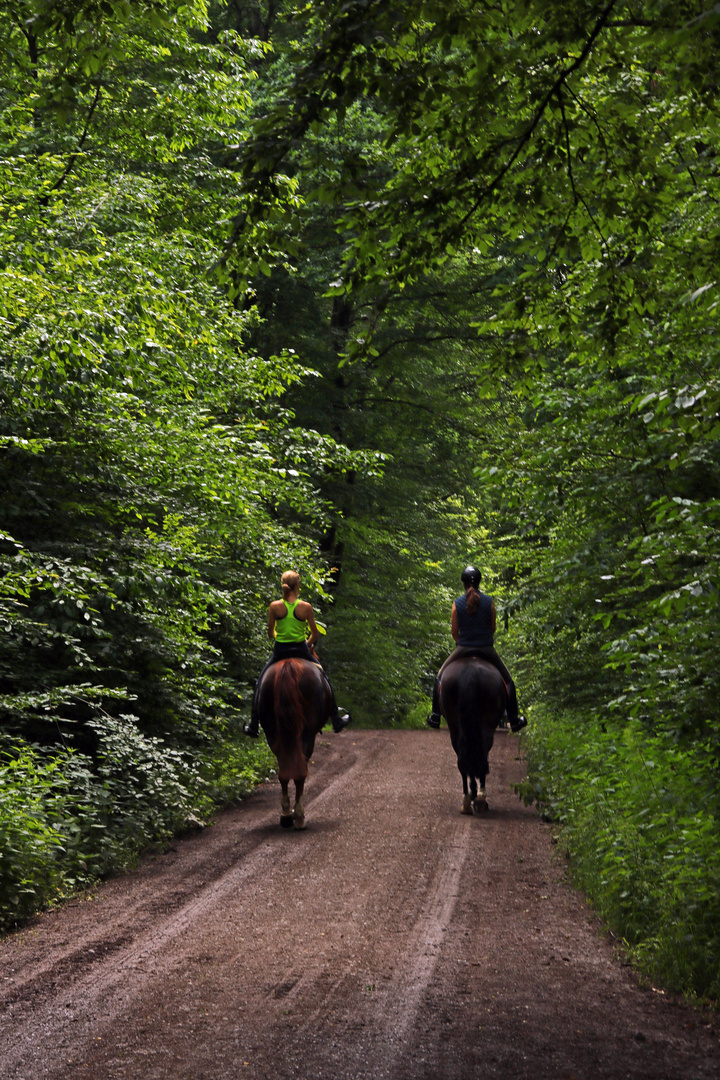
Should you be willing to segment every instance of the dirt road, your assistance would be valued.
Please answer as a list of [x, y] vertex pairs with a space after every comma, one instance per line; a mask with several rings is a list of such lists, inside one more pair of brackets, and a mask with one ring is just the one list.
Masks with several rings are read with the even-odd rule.
[[0, 1076], [5, 1080], [68, 1078], [75, 1080], [371, 1080], [462, 1080], [476, 1076], [517, 1080], [640, 1080], [695, 1080], [720, 1077], [718, 1032], [701, 1016], [651, 989], [639, 989], [630, 971], [618, 961], [580, 898], [564, 884], [550, 829], [510, 791], [522, 771], [517, 738], [500, 731], [491, 757], [490, 814], [482, 819], [460, 816], [460, 784], [446, 731], [346, 733], [319, 739], [307, 793], [307, 831], [279, 830], [279, 785], [268, 782], [240, 807], [222, 814], [212, 828], [175, 844], [172, 850], [98, 889], [96, 895], [40, 917], [30, 927], [0, 943]]

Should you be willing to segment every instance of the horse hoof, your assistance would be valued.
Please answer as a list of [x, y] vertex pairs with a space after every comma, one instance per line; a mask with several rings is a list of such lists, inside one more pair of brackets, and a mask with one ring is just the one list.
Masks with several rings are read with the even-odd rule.
[[280, 819], [280, 823], [281, 827], [287, 829], [293, 827], [293, 819], [292, 815], [281, 815]]
[[472, 811], [476, 814], [481, 815], [489, 811], [489, 806], [487, 800], [482, 798], [477, 798], [472, 804]]
[[301, 830], [306, 828], [306, 823], [304, 817], [298, 817], [293, 819], [292, 823], [295, 829]]
[[468, 815], [472, 815], [472, 805], [470, 795], [464, 796], [462, 805], [461, 809], [461, 813]]

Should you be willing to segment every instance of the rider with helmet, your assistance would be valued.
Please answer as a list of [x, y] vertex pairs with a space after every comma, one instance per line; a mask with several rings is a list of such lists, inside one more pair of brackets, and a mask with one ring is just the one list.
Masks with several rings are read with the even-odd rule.
[[519, 732], [528, 722], [519, 714], [515, 686], [508, 670], [494, 648], [494, 634], [496, 626], [496, 610], [493, 598], [478, 591], [482, 573], [473, 566], [467, 566], [460, 577], [467, 591], [453, 602], [451, 616], [451, 631], [457, 646], [441, 667], [434, 684], [432, 711], [427, 720], [428, 726], [439, 729], [441, 720], [440, 703], [440, 685], [443, 671], [448, 664], [462, 657], [475, 657], [489, 662], [498, 669], [505, 683], [507, 692], [507, 714], [512, 732]]
[[[290, 570], [283, 573], [281, 580], [283, 598], [271, 602], [268, 611], [268, 637], [274, 644], [273, 651], [256, 682], [253, 697], [250, 722], [243, 727], [244, 735], [256, 738], [259, 732], [259, 716], [257, 704], [258, 688], [263, 675], [270, 666], [280, 660], [288, 658], [302, 658], [320, 667], [317, 657], [312, 650], [319, 636], [312, 605], [298, 599], [300, 576], [296, 571]], [[330, 718], [336, 733], [342, 731], [352, 720], [347, 713], [340, 714], [329, 679], [323, 671], [331, 696]]]

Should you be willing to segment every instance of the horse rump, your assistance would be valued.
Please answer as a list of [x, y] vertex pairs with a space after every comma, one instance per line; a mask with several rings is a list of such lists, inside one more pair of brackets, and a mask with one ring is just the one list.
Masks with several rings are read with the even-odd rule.
[[270, 670], [274, 675], [272, 691], [274, 716], [274, 738], [268, 738], [270, 746], [278, 761], [278, 775], [280, 780], [295, 780], [304, 779], [308, 774], [308, 764], [303, 747], [304, 711], [305, 706], [300, 685], [300, 678], [302, 670], [302, 661], [289, 659], [276, 662]]
[[480, 778], [482, 785], [489, 771], [488, 756], [494, 740], [495, 729], [502, 715], [505, 703], [505, 688], [500, 674], [494, 666], [475, 658], [469, 657], [460, 659], [447, 667], [441, 689], [441, 700], [450, 731], [459, 769], [463, 776]]
[[[282, 790], [280, 824], [284, 828], [304, 829], [306, 825], [303, 796], [316, 736], [328, 718], [331, 696], [321, 669], [315, 664], [303, 658], [288, 657], [278, 660], [266, 668], [258, 688], [258, 707], [259, 719], [271, 749], [278, 761], [278, 776]], [[292, 809], [288, 788], [290, 781], [295, 781], [295, 801]]]
[[460, 772], [470, 777], [484, 778], [489, 771], [488, 756], [492, 740], [492, 731], [488, 745], [487, 728], [481, 723], [480, 704], [476, 688], [469, 679], [461, 683], [458, 704], [458, 726], [456, 750], [457, 761]]

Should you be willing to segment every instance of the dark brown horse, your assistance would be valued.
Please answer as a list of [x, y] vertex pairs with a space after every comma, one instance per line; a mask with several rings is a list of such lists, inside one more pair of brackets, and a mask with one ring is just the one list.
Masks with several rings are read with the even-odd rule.
[[[316, 737], [330, 715], [331, 693], [320, 667], [304, 659], [290, 658], [277, 661], [264, 672], [258, 687], [258, 706], [260, 721], [270, 746], [278, 761], [278, 773], [282, 789], [280, 824], [284, 827], [305, 828], [303, 790]], [[290, 779], [295, 783], [295, 802], [292, 811], [288, 789]]]
[[488, 808], [485, 790], [485, 781], [489, 771], [488, 756], [494, 740], [494, 734], [506, 708], [507, 694], [504, 682], [498, 670], [488, 662], [469, 656], [460, 658], [448, 664], [442, 674], [440, 693], [441, 710], [446, 719], [463, 784], [463, 797], [462, 812], [468, 814], [485, 812]]

